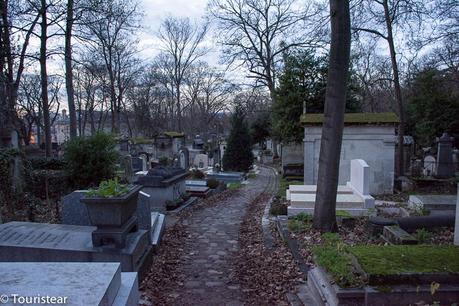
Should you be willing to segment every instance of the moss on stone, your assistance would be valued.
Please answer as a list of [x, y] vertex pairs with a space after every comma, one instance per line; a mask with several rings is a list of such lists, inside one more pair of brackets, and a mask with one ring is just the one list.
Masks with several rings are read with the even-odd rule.
[[[344, 121], [345, 125], [349, 125], [353, 124], [362, 125], [368, 124], [379, 125], [395, 124], [399, 123], [399, 119], [397, 115], [392, 112], [386, 112], [384, 113], [346, 113], [344, 116]], [[303, 125], [321, 125], [325, 119], [323, 114], [303, 114], [300, 120]]]
[[362, 268], [366, 273], [376, 275], [388, 275], [412, 272], [425, 273], [434, 273], [442, 272], [459, 273], [459, 247], [449, 246], [409, 245], [393, 245], [391, 246], [356, 246], [348, 248], [348, 252], [354, 255]]

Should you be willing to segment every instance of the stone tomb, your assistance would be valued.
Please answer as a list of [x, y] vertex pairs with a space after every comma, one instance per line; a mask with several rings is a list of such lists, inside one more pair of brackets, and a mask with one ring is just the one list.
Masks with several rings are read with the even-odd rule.
[[162, 213], [166, 213], [166, 201], [174, 201], [179, 199], [181, 195], [186, 192], [185, 180], [189, 173], [185, 169], [169, 167], [159, 166], [149, 170], [145, 175], [138, 177], [136, 184], [142, 185], [142, 191], [146, 194], [150, 195], [150, 210]]
[[52, 224], [25, 222], [11, 222], [0, 225], [0, 262], [119, 262], [123, 272], [138, 272], [143, 275], [143, 274], [149, 266], [152, 248], [149, 244], [147, 231], [141, 230], [128, 234], [126, 241], [126, 245], [122, 250], [114, 247], [94, 247], [92, 241], [92, 232], [97, 228], [92, 226], [82, 226], [58, 224]]
[[[339, 185], [337, 194], [336, 205], [337, 210], [343, 210], [354, 216], [364, 215], [368, 215], [368, 209], [374, 208], [374, 199], [369, 193], [370, 188], [369, 183], [369, 167], [365, 161], [360, 159], [355, 159], [351, 161], [350, 180], [346, 185]], [[286, 192], [286, 197], [290, 202], [291, 205], [288, 208], [288, 216], [295, 215], [302, 212], [313, 215], [315, 203], [317, 187], [316, 185], [290, 185]]]
[[197, 197], [206, 198], [211, 192], [210, 188], [207, 185], [207, 181], [203, 180], [186, 180], [186, 191], [189, 195]]
[[[133, 272], [121, 272], [120, 263], [40, 263], [34, 262], [22, 263], [0, 263], [0, 270], [2, 274], [0, 281], [0, 293], [2, 293], [2, 304], [8, 305], [31, 304], [29, 305], [50, 304], [81, 306], [79, 305], [92, 306], [102, 305], [131, 306], [138, 305], [139, 297], [137, 273]], [[30, 303], [24, 298], [31, 299]], [[42, 299], [37, 301], [33, 299]]]
[[226, 184], [229, 183], [237, 182], [241, 183], [245, 178], [245, 177], [244, 173], [240, 172], [232, 172], [222, 171], [220, 172], [211, 172], [207, 174], [207, 179], [213, 179], [217, 180]]
[[[164, 232], [165, 218], [164, 214], [155, 212], [151, 212], [151, 204], [152, 200], [150, 195], [149, 195], [141, 191], [139, 192], [137, 209], [136, 213], [138, 222], [138, 228], [142, 230], [146, 230], [148, 233], [150, 243], [155, 251], [156, 251], [159, 246], [163, 232]], [[80, 201], [88, 190], [77, 190], [63, 197], [62, 204], [63, 202], [62, 215], [62, 223], [69, 225], [76, 225], [91, 226], [89, 217], [86, 206]]]
[[429, 211], [430, 215], [448, 214], [452, 215], [456, 212], [457, 195], [409, 195], [408, 206], [414, 209]]

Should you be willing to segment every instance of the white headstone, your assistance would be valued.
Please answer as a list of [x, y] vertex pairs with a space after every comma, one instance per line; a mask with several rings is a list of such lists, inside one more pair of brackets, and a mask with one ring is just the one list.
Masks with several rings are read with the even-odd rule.
[[459, 245], [459, 183], [458, 185], [458, 194], [456, 202], [456, 213], [455, 224], [454, 239], [454, 243], [455, 245]]
[[370, 168], [364, 160], [360, 159], [351, 159], [350, 180], [350, 185], [357, 191], [362, 195], [369, 195], [369, 178]]
[[423, 168], [424, 166], [424, 175], [427, 176], [431, 176], [435, 174], [436, 162], [436, 161], [435, 157], [429, 155], [424, 158]]
[[197, 154], [194, 160], [194, 162], [193, 166], [200, 168], [207, 168], [208, 166], [208, 155], [206, 154]]

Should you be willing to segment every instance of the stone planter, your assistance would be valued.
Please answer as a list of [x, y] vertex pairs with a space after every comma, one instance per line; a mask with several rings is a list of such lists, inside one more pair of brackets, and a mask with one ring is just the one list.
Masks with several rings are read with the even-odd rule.
[[138, 193], [142, 186], [135, 186], [131, 188], [129, 192], [122, 196], [109, 198], [91, 197], [84, 197], [80, 200], [86, 205], [88, 212], [90, 221], [92, 225], [99, 227], [121, 227], [136, 213], [137, 206]]

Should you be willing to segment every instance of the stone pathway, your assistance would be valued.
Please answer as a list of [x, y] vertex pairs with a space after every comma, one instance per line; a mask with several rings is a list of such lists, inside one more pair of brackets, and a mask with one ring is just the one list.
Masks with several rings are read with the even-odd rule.
[[246, 210], [246, 206], [262, 192], [272, 192], [275, 187], [275, 179], [272, 171], [267, 168], [261, 168], [261, 172], [256, 178], [251, 180], [250, 184], [239, 191], [233, 196], [213, 206], [197, 211], [189, 218], [183, 221], [187, 236], [183, 246], [185, 253], [180, 260], [180, 265], [178, 269], [183, 275], [183, 284], [168, 295], [175, 297], [175, 305], [243, 305], [241, 289], [234, 276], [235, 271], [231, 263], [232, 256], [238, 251], [238, 245], [239, 227]]

